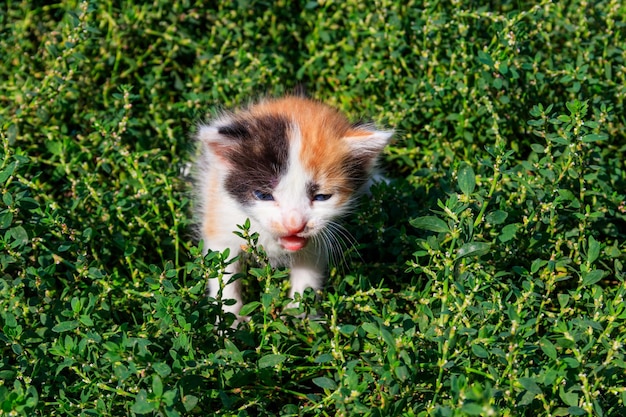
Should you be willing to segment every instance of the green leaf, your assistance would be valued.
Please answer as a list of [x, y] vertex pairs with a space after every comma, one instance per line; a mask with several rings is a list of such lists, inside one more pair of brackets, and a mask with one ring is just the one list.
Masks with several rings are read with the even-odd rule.
[[157, 375], [153, 375], [152, 384], [152, 390], [153, 394], [157, 397], [161, 397], [163, 393], [163, 384], [161, 378]]
[[494, 62], [491, 56], [485, 52], [479, 49], [478, 54], [478, 61], [490, 67], [493, 67], [494, 63]]
[[57, 375], [64, 369], [73, 365], [75, 362], [74, 360], [67, 358], [57, 366], [55, 371], [55, 375]]
[[403, 365], [402, 365], [395, 368], [395, 374], [400, 381], [405, 381], [409, 378], [410, 374], [410, 373], [407, 367]]
[[595, 240], [593, 236], [589, 236], [588, 243], [587, 258], [587, 262], [592, 263], [598, 258], [600, 251], [601, 246], [599, 242]]
[[162, 403], [164, 403], [167, 407], [165, 408], [166, 412], [166, 416], [171, 417], [175, 416], [180, 417], [180, 414], [179, 414], [171, 408], [174, 404], [174, 401], [177, 397], [178, 393], [178, 389], [171, 389], [164, 392], [161, 398]]
[[435, 216], [425, 216], [412, 219], [408, 222], [415, 228], [427, 230], [439, 233], [446, 233], [451, 232], [446, 222], [439, 218]]
[[230, 360], [237, 361], [242, 361], [243, 359], [243, 355], [238, 348], [232, 341], [228, 339], [224, 339], [224, 348], [228, 353], [230, 356]]
[[574, 392], [570, 391], [566, 392], [563, 386], [559, 387], [559, 396], [564, 403], [569, 406], [577, 406], [578, 404], [578, 394]]
[[155, 404], [148, 401], [147, 396], [147, 392], [143, 389], [141, 389], [135, 398], [135, 403], [131, 406], [131, 411], [138, 414], [147, 414], [154, 411], [156, 408]]
[[608, 139], [608, 135], [604, 133], [599, 133], [601, 134], [588, 134], [582, 137], [581, 141], [587, 143], [591, 142], [602, 141]]
[[498, 237], [499, 240], [503, 243], [505, 243], [511, 240], [515, 237], [517, 230], [517, 224], [513, 223], [514, 224], [510, 224], [503, 227], [501, 233]]
[[90, 278], [95, 279], [103, 278], [104, 276], [99, 269], [94, 267], [90, 267], [88, 271], [88, 274]]
[[476, 185], [475, 174], [472, 168], [469, 164], [464, 163], [461, 166], [457, 174], [459, 187], [463, 193], [468, 196], [473, 193]]
[[58, 141], [53, 141], [50, 140], [46, 141], [46, 148], [54, 155], [61, 155], [63, 152], [63, 143], [62, 143]]
[[473, 354], [480, 358], [487, 358], [489, 355], [488, 351], [485, 348], [478, 344], [472, 344], [471, 347]]
[[331, 353], [324, 353], [317, 357], [314, 361], [316, 363], [325, 363], [332, 362], [334, 358]]
[[596, 283], [602, 279], [604, 275], [604, 270], [598, 269], [591, 271], [583, 274], [583, 280], [582, 282], [583, 286], [588, 286], [592, 285]]
[[[565, 362], [569, 368], [573, 369], [577, 369], [581, 366], [580, 362], [576, 359], [571, 357], [567, 357], [563, 358], [563, 362]], [[567, 347], [571, 347], [574, 343], [569, 340], [566, 341], [570, 342], [567, 346]]]
[[[534, 127], [540, 127], [544, 125], [545, 124], [545, 120], [541, 119], [536, 119], [538, 120], [529, 119], [531, 120], [527, 120], [527, 124]], [[535, 149], [535, 146], [539, 146], [541, 150], [540, 154], [541, 153], [543, 153], [544, 147], [540, 145], [536, 144], [531, 144], [531, 148], [537, 152]]]
[[396, 343], [396, 342], [392, 335], [387, 329], [383, 328], [380, 329], [380, 334], [385, 343], [392, 349], [395, 349]]
[[18, 325], [17, 319], [16, 319], [15, 315], [9, 312], [6, 312], [4, 316], [5, 325], [9, 327], [17, 327]]
[[158, 373], [158, 375], [164, 378], [171, 374], [171, 370], [170, 366], [163, 362], [158, 362], [153, 365], [153, 369]]
[[380, 333], [379, 327], [376, 324], [367, 322], [361, 325], [361, 326], [368, 334], [369, 335], [373, 336], [378, 337]]
[[531, 273], [534, 274], [542, 267], [548, 263], [549, 262], [545, 260], [538, 258], [540, 259], [535, 259], [531, 264]]
[[566, 102], [566, 106], [568, 110], [569, 110], [571, 114], [574, 114], [578, 112], [583, 108], [584, 108], [586, 101], [582, 102], [576, 99], [572, 101]]
[[[564, 138], [558, 136], [554, 136], [548, 135], [548, 139], [552, 142], [561, 145], [569, 145], [570, 143], [570, 141]], [[542, 172], [543, 172], [543, 170], [539, 170]]]
[[481, 256], [489, 252], [491, 247], [491, 243], [479, 242], [471, 242], [463, 245], [457, 252], [457, 260], [467, 257], [472, 256]]
[[199, 398], [193, 395], [184, 395], [182, 398], [183, 405], [186, 411], [189, 412], [193, 410], [197, 405], [199, 400]]
[[277, 366], [277, 365], [282, 363], [286, 360], [286, 356], [282, 354], [269, 354], [265, 356], [264, 356], [259, 359], [258, 364], [259, 368], [265, 368]]
[[356, 326], [349, 324], [344, 324], [339, 327], [340, 334], [341, 333], [346, 336], [350, 336], [354, 333], [357, 328]]
[[570, 406], [572, 407], [568, 407], [568, 413], [573, 416], [586, 415], [587, 413], [583, 408], [576, 406]]
[[[7, 229], [11, 224], [13, 220], [13, 215], [14, 214], [9, 211], [4, 212], [6, 213], [0, 213], [0, 230], [3, 229]], [[4, 195], [9, 195], [8, 193]]]
[[569, 190], [567, 189], [558, 189], [557, 191], [559, 194], [559, 198], [568, 201], [572, 201], [576, 199], [575, 195]]
[[73, 297], [70, 302], [71, 307], [73, 312], [76, 313], [77, 313], [81, 310], [82, 306], [81, 300], [77, 297]]
[[536, 395], [529, 391], [526, 391], [523, 395], [522, 397], [517, 404], [518, 406], [522, 407], [527, 406], [532, 403]]
[[9, 230], [10, 235], [13, 237], [14, 241], [11, 245], [12, 248], [16, 248], [24, 245], [29, 242], [29, 237], [27, 232], [22, 226], [18, 226]]
[[81, 315], [79, 318], [80, 323], [81, 323], [85, 326], [90, 327], [94, 326], [94, 323], [92, 319], [87, 315]]
[[541, 154], [545, 152], [545, 147], [546, 146], [534, 143], [532, 144], [531, 145], [531, 149], [535, 152], [539, 154]]
[[70, 331], [75, 329], [79, 326], [79, 322], [75, 320], [70, 320], [72, 321], [64, 321], [59, 323], [52, 328], [53, 331], [59, 333]]
[[239, 313], [240, 316], [248, 316], [261, 306], [261, 302], [257, 301], [253, 301], [244, 305], [241, 309]]
[[319, 387], [324, 389], [335, 390], [337, 387], [336, 383], [331, 379], [327, 377], [316, 377], [318, 378], [313, 378], [312, 382]]
[[550, 359], [555, 360], [557, 356], [557, 352], [556, 348], [553, 343], [546, 338], [545, 337], [541, 339], [539, 344], [541, 349]]
[[535, 395], [543, 394], [541, 389], [537, 384], [534, 378], [523, 377], [519, 379], [520, 384], [528, 391]]
[[2, 202], [8, 207], [12, 206], [14, 201], [13, 198], [12, 194], [8, 192], [7, 192], [2, 195]]
[[500, 224], [504, 222], [508, 216], [508, 212], [501, 210], [498, 210], [491, 212], [486, 215], [485, 220], [489, 223], [496, 225], [496, 224]]
[[16, 165], [16, 161], [13, 161], [6, 166], [4, 168], [0, 173], [0, 184], [1, 184], [5, 183], [8, 178], [12, 175], [15, 169]]
[[34, 408], [37, 404], [39, 400], [38, 395], [37, 389], [36, 387], [31, 385], [27, 389], [27, 396], [25, 404], [26, 409], [27, 408]]

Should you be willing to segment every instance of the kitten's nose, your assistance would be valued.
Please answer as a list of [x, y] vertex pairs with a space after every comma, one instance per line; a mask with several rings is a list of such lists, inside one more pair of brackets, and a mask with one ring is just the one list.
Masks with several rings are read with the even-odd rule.
[[305, 227], [305, 225], [303, 224], [297, 227], [287, 227], [287, 231], [289, 235], [296, 235], [304, 231]]
[[288, 213], [284, 220], [283, 225], [287, 231], [288, 235], [295, 235], [302, 232], [306, 226], [306, 220], [295, 210]]

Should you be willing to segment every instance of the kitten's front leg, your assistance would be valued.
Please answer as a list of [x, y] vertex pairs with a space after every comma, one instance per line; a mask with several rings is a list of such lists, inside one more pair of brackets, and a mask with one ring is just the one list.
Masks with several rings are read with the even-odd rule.
[[[290, 282], [291, 286], [289, 296], [293, 300], [296, 293], [303, 294], [307, 288], [311, 288], [316, 291], [322, 289], [324, 278], [324, 274], [326, 267], [326, 263], [316, 250], [309, 250], [294, 254], [290, 277]], [[299, 304], [292, 301], [288, 307], [297, 307]]]

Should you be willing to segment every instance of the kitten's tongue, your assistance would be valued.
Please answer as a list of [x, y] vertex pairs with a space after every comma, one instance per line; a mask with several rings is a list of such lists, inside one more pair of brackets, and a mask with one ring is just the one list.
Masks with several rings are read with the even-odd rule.
[[303, 248], [307, 243], [307, 238], [301, 237], [294, 235], [282, 237], [281, 236], [280, 241], [283, 248], [289, 251], [297, 251]]

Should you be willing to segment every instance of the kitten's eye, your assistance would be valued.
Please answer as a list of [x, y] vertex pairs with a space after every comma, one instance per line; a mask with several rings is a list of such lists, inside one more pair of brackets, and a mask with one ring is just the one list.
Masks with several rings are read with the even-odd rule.
[[266, 193], [258, 190], [254, 190], [256, 191], [253, 191], [253, 196], [254, 194], [255, 199], [262, 201], [273, 201], [274, 199], [273, 195], [270, 193]]
[[325, 201], [329, 200], [332, 196], [332, 194], [317, 194], [313, 197], [313, 201]]

